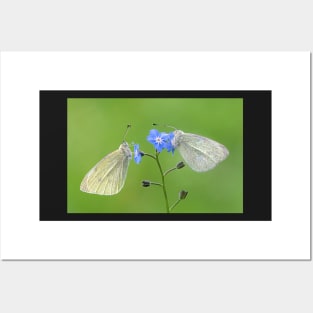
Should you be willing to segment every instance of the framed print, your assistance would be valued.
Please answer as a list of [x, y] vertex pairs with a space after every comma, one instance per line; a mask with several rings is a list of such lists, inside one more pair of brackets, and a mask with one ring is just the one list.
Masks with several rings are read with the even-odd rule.
[[[271, 91], [89, 91], [40, 91], [40, 220], [253, 220], [271, 220]], [[118, 158], [120, 153], [118, 147], [123, 141], [123, 132], [129, 123], [133, 124], [127, 135], [131, 139], [136, 134], [142, 152], [142, 160], [136, 164], [134, 149], [135, 143], [128, 144], [131, 162], [127, 162], [125, 181], [125, 188], [112, 195], [109, 184], [113, 184], [109, 177], [106, 187], [110, 191], [106, 194], [97, 193], [97, 189], [86, 193], [81, 191], [79, 187], [89, 167], [97, 163], [93, 154], [98, 150], [96, 159], [102, 159], [106, 145]], [[150, 131], [159, 128], [161, 133], [177, 134], [173, 126], [153, 125], [152, 120], [164, 119], [164, 112], [170, 117], [171, 123], [182, 125], [182, 129], [192, 129], [199, 134], [215, 133], [226, 146], [221, 145], [221, 153], [225, 153], [225, 164], [220, 166], [214, 163], [212, 167], [197, 168], [191, 163], [201, 160], [202, 149], [211, 149], [212, 145], [217, 146], [217, 142], [197, 134], [187, 135], [191, 143], [187, 142], [183, 152], [191, 154], [188, 165], [179, 151], [164, 149], [157, 151], [146, 139]], [[56, 185], [63, 186], [58, 197], [52, 200], [48, 192]], [[187, 201], [179, 201], [180, 191], [188, 192]], [[120, 171], [127, 156], [121, 153]], [[183, 161], [184, 168], [177, 170], [176, 165]], [[149, 183], [150, 190], [143, 188], [142, 183]], [[162, 174], [167, 171], [173, 172], [165, 178]], [[209, 150], [207, 158], [216, 157]], [[153, 180], [152, 184], [148, 180], [150, 171]], [[106, 173], [101, 173], [97, 179], [101, 180]], [[106, 163], [98, 165], [98, 172]], [[200, 146], [195, 149], [195, 145], [200, 139]], [[92, 159], [86, 163], [84, 169], [84, 160]], [[161, 162], [164, 169], [159, 172]], [[57, 150], [58, 157], [53, 157]], [[154, 158], [159, 154], [158, 161]], [[161, 185], [166, 182], [165, 188]]]
[[310, 52], [218, 52], [196, 53], [146, 52], [2, 52], [1, 60], [1, 259], [171, 260], [310, 260]]

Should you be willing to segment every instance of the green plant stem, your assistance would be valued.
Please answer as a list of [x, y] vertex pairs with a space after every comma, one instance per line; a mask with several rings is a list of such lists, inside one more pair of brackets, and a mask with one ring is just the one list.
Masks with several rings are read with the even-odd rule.
[[151, 186], [152, 185], [162, 186], [162, 184], [154, 182], [150, 182]]
[[157, 162], [161, 175], [162, 179], [163, 191], [165, 199], [167, 212], [170, 213], [169, 205], [168, 200], [166, 188], [165, 183], [165, 178], [164, 180], [165, 174], [164, 176], [163, 171], [160, 163], [159, 160], [158, 156], [159, 154], [160, 153], [156, 152], [156, 156], [155, 158]]
[[144, 153], [145, 156], [148, 156], [156, 160], [156, 157], [148, 153]]
[[177, 169], [175, 166], [174, 168], [172, 168], [168, 170], [163, 174], [164, 176], [164, 177], [171, 172]]
[[178, 199], [170, 208], [169, 210], [172, 211], [177, 204], [178, 206], [178, 204], [181, 200], [182, 199]]

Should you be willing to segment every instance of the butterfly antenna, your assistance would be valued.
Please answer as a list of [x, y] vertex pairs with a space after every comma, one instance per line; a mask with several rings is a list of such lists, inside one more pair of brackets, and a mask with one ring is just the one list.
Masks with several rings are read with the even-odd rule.
[[171, 128], [175, 130], [176, 130], [178, 129], [170, 125], [164, 125], [167, 127]]
[[[169, 125], [164, 124], [161, 126], [172, 128], [176, 130], [178, 129], [174, 127]], [[158, 124], [156, 123], [152, 123], [153, 126], [158, 126]]]
[[131, 127], [131, 126], [132, 125], [128, 124], [123, 138], [123, 142], [124, 142], [129, 130]]

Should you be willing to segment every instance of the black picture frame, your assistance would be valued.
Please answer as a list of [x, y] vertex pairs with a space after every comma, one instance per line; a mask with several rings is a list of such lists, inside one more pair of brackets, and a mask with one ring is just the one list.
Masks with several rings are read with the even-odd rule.
[[[272, 198], [271, 184], [271, 118], [272, 94], [271, 90], [249, 91], [212, 91], [204, 90], [192, 91], [180, 90], [164, 91], [160, 90], [150, 91], [75, 91], [43, 90], [39, 92], [40, 120], [40, 139], [40, 204], [39, 221], [46, 221], [174, 221], [271, 221], [272, 215], [271, 196]], [[67, 98], [243, 98], [243, 140], [244, 144], [243, 155], [243, 213], [182, 213], [178, 214], [156, 213], [67, 213]]]

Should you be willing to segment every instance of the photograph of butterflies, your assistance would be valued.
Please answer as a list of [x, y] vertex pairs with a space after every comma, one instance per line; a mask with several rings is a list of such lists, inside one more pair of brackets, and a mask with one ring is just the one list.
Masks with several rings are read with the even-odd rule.
[[[237, 98], [71, 98], [67, 102], [67, 140], [68, 144], [67, 151], [67, 213], [243, 213], [243, 99]], [[163, 172], [170, 171], [163, 182], [158, 162]], [[166, 184], [166, 202], [164, 196], [163, 183]], [[175, 168], [182, 161], [185, 166]], [[185, 201], [180, 201], [180, 196]], [[173, 208], [168, 210], [167, 206]]]

